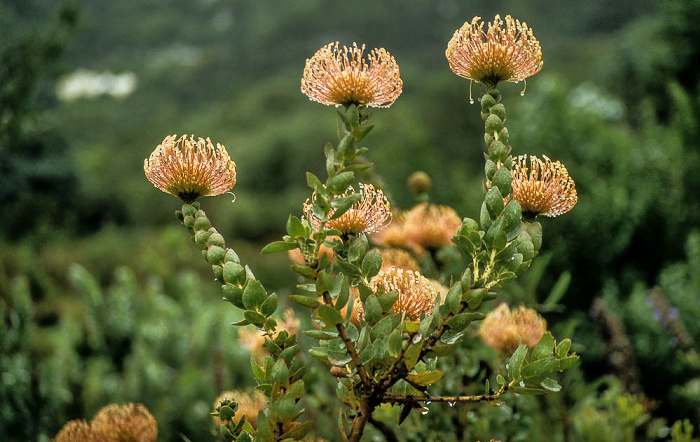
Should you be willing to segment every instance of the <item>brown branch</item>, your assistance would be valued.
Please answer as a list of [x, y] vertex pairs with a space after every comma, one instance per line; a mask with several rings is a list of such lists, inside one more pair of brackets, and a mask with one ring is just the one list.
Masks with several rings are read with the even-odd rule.
[[446, 396], [428, 396], [406, 395], [384, 395], [381, 402], [394, 404], [397, 403], [420, 403], [443, 402], [447, 402], [451, 404], [457, 403], [478, 402], [487, 401], [489, 403], [499, 398], [509, 389], [509, 385], [504, 385], [499, 391], [490, 394], [474, 395]]
[[[372, 383], [362, 363], [359, 355], [356, 350], [352, 341], [349, 336], [343, 323], [340, 323], [335, 325], [340, 337], [344, 343], [348, 353], [351, 357], [360, 377], [365, 392], [368, 393], [372, 390]], [[333, 306], [329, 292], [323, 292], [323, 299], [326, 305]]]

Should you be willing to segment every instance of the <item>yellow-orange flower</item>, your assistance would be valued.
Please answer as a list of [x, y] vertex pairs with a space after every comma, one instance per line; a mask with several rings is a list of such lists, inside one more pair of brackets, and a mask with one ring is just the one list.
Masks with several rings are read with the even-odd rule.
[[471, 22], [467, 22], [455, 32], [447, 47], [446, 54], [450, 67], [457, 75], [483, 84], [490, 88], [494, 88], [500, 81], [517, 82], [535, 74], [541, 70], [543, 62], [540, 44], [534, 36], [532, 30], [518, 20], [513, 20], [510, 15], [505, 18], [505, 30], [502, 26], [504, 21], [497, 14], [493, 22], [488, 24], [488, 30], [484, 31], [484, 23], [480, 17], [475, 17]]
[[355, 42], [351, 48], [343, 46], [341, 50], [337, 41], [323, 47], [307, 60], [301, 83], [301, 90], [312, 100], [327, 105], [353, 105], [375, 107], [390, 107], [402, 92], [402, 82], [396, 60], [383, 48], [375, 48], [367, 54], [367, 60], [363, 59], [365, 45], [359, 48]]
[[506, 354], [510, 354], [522, 343], [531, 348], [537, 344], [547, 330], [545, 319], [534, 310], [521, 306], [516, 310], [511, 310], [506, 303], [501, 303], [496, 309], [488, 313], [481, 324], [479, 334], [485, 344]]
[[83, 420], [77, 420], [69, 421], [56, 436], [55, 442], [154, 442], [157, 438], [158, 431], [156, 421], [146, 407], [142, 404], [129, 403], [125, 405], [110, 404], [100, 409], [89, 424]]
[[522, 155], [514, 159], [512, 172], [513, 178], [512, 184], [513, 198], [520, 203], [524, 220], [532, 220], [538, 215], [553, 217], [567, 212], [573, 208], [577, 202], [577, 194], [574, 181], [570, 177], [565, 166], [558, 161], [553, 163], [546, 155], [543, 161], [534, 156]]
[[382, 260], [382, 270], [386, 269], [393, 266], [399, 268], [412, 271], [419, 271], [419, 266], [417, 262], [409, 252], [403, 249], [391, 247], [389, 248], [381, 249], [379, 250]]
[[[257, 417], [260, 410], [265, 406], [266, 398], [264, 394], [258, 390], [254, 390], [250, 392], [246, 392], [238, 390], [223, 391], [216, 399], [214, 403], [214, 408], [218, 413], [222, 405], [228, 405], [231, 401], [235, 401], [239, 405], [234, 415], [231, 419], [234, 423], [238, 422], [242, 416], [246, 416], [246, 422], [250, 423], [257, 430]], [[223, 423], [218, 416], [213, 416], [214, 423], [217, 427]]]
[[407, 248], [419, 257], [423, 255], [426, 248], [433, 249], [452, 245], [451, 239], [456, 233], [461, 223], [461, 219], [454, 209], [448, 206], [420, 203], [409, 210], [400, 213], [393, 224], [387, 229], [372, 237], [377, 244], [387, 246]]
[[156, 187], [164, 192], [177, 196], [187, 203], [195, 201], [198, 197], [219, 195], [228, 191], [236, 184], [235, 162], [231, 159], [224, 146], [217, 144], [215, 147], [209, 138], [205, 140], [201, 138], [195, 140], [193, 135], [188, 139], [186, 134], [176, 140], [176, 135], [166, 137], [163, 141], [144, 162], [144, 172], [149, 181]]
[[[434, 284], [418, 272], [394, 267], [389, 268], [381, 271], [370, 281], [370, 287], [376, 292], [381, 287], [385, 293], [394, 291], [399, 293], [398, 299], [392, 307], [391, 311], [398, 314], [405, 313], [406, 320], [415, 321], [419, 320], [422, 314], [429, 315], [432, 313], [436, 298], [438, 295]], [[362, 304], [357, 304], [358, 314], [360, 318], [364, 317], [364, 310]]]
[[[345, 234], [355, 234], [365, 232], [376, 232], [385, 227], [391, 222], [392, 216], [389, 202], [381, 190], [375, 188], [370, 184], [359, 184], [360, 200], [338, 218], [330, 220], [326, 224], [326, 229], [336, 229]], [[321, 221], [313, 212], [313, 202], [308, 199], [304, 205], [304, 212], [312, 227], [317, 231], [321, 225]], [[344, 198], [355, 192], [352, 188], [336, 198]], [[332, 217], [336, 209], [331, 209], [328, 217]]]
[[65, 424], [53, 440], [55, 442], [94, 442], [95, 440], [94, 436], [88, 423], [82, 419], [70, 420]]

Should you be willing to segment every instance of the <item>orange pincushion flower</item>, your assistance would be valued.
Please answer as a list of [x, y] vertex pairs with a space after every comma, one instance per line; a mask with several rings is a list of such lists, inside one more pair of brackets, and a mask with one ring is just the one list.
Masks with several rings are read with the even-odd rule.
[[56, 442], [91, 442], [95, 441], [95, 438], [88, 423], [83, 418], [69, 421], [65, 424], [53, 440]]
[[488, 313], [481, 324], [479, 334], [484, 343], [490, 347], [507, 354], [512, 353], [521, 343], [533, 348], [539, 341], [547, 330], [544, 318], [532, 309], [521, 306], [516, 310], [511, 310], [506, 303], [501, 303], [496, 309]]
[[495, 88], [499, 81], [518, 82], [535, 74], [541, 70], [543, 64], [540, 44], [533, 35], [532, 30], [518, 20], [514, 20], [508, 15], [505, 19], [505, 29], [502, 28], [503, 20], [497, 14], [493, 22], [488, 24], [488, 31], [483, 31], [484, 23], [480, 17], [475, 17], [471, 22], [467, 22], [455, 32], [447, 47], [446, 54], [450, 67], [457, 75], [483, 84], [490, 88]]
[[100, 409], [89, 424], [83, 420], [74, 420], [66, 423], [54, 440], [58, 442], [152, 442], [157, 439], [158, 430], [156, 421], [146, 407], [142, 404], [129, 403], [125, 405], [110, 404]]
[[399, 68], [393, 57], [384, 48], [374, 49], [367, 55], [367, 60], [363, 59], [364, 45], [359, 49], [355, 42], [351, 48], [344, 46], [340, 49], [337, 41], [323, 47], [307, 60], [301, 83], [301, 90], [312, 100], [327, 105], [353, 105], [375, 107], [390, 107], [402, 92], [402, 81], [399, 74]]
[[419, 266], [417, 262], [409, 252], [403, 249], [391, 247], [379, 250], [382, 260], [382, 270], [386, 269], [393, 266], [399, 268], [412, 271], [419, 271]]
[[[391, 222], [392, 216], [389, 202], [381, 190], [375, 188], [370, 184], [359, 184], [360, 194], [360, 200], [338, 218], [330, 220], [326, 224], [326, 229], [336, 229], [345, 234], [355, 234], [365, 232], [375, 232], [385, 227]], [[321, 225], [321, 221], [313, 212], [313, 203], [308, 199], [304, 205], [304, 212], [312, 227], [317, 231]], [[336, 198], [344, 198], [355, 192], [352, 188]], [[335, 209], [331, 209], [328, 217], [332, 217]]]
[[513, 178], [512, 184], [513, 198], [520, 203], [524, 219], [529, 220], [533, 219], [538, 215], [553, 217], [565, 213], [572, 209], [577, 202], [577, 194], [574, 181], [569, 177], [566, 167], [558, 161], [553, 163], [546, 155], [543, 161], [534, 156], [522, 155], [514, 159], [512, 172]]
[[426, 248], [438, 248], [452, 245], [451, 239], [456, 233], [461, 224], [461, 220], [456, 211], [448, 206], [420, 203], [412, 208], [397, 215], [394, 223], [387, 229], [372, 237], [377, 244], [386, 246], [407, 248], [419, 257], [423, 255]]
[[[397, 300], [392, 307], [391, 311], [399, 314], [404, 313], [407, 320], [414, 321], [418, 321], [423, 313], [428, 316], [432, 313], [436, 298], [438, 295], [434, 284], [418, 272], [394, 267], [389, 268], [381, 271], [370, 281], [370, 287], [376, 292], [381, 287], [385, 293], [396, 291], [399, 295]], [[364, 317], [363, 304], [357, 303], [358, 314], [360, 318]]]
[[235, 163], [230, 157], [224, 147], [218, 143], [215, 147], [209, 138], [205, 140], [201, 138], [195, 141], [194, 136], [188, 138], [186, 134], [176, 140], [176, 135], [166, 137], [163, 141], [144, 162], [144, 172], [149, 181], [156, 187], [164, 192], [180, 197], [185, 203], [190, 203], [202, 196], [215, 196], [229, 191], [236, 183]]

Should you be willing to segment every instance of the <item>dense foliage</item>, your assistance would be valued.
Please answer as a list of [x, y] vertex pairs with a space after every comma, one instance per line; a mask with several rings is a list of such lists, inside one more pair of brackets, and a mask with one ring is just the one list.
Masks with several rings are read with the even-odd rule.
[[[432, 201], [453, 206], [460, 215], [478, 218], [483, 171], [476, 106], [468, 106], [466, 86], [450, 73], [442, 52], [453, 30], [472, 15], [517, 14], [538, 31], [545, 59], [544, 71], [527, 83], [526, 99], [519, 100], [520, 84], [501, 89], [509, 99], [511, 142], [530, 153], [556, 155], [576, 180], [580, 201], [570, 215], [545, 223], [544, 259], [521, 280], [499, 293], [503, 299], [539, 308], [555, 333], [573, 337], [583, 363], [562, 380], [566, 394], [545, 398], [523, 397], [499, 409], [480, 404], [451, 407], [408, 419], [398, 430], [401, 441], [420, 431], [437, 438], [536, 440], [546, 434], [559, 440], [587, 440], [683, 438], [699, 428], [700, 366], [697, 353], [700, 288], [699, 174], [700, 81], [695, 67], [700, 1], [591, 3], [552, 6], [549, 2], [404, 2], [400, 8], [385, 3], [317, 1], [276, 5], [244, 1], [156, 2], [66, 2], [59, 11], [49, 0], [33, 2], [9, 1], [0, 5], [0, 204], [0, 308], [4, 316], [0, 328], [0, 440], [20, 440], [53, 437], [66, 420], [91, 415], [109, 401], [141, 401], [155, 414], [163, 440], [205, 440], [211, 434], [209, 410], [220, 390], [253, 384], [246, 353], [236, 342], [235, 313], [221, 304], [216, 285], [181, 231], [170, 227], [174, 200], [154, 191], [141, 173], [142, 160], [163, 137], [179, 127], [223, 141], [240, 168], [236, 196], [208, 202], [207, 213], [271, 290], [294, 284], [284, 257], [260, 258], [254, 245], [276, 237], [290, 213], [299, 215], [306, 192], [303, 170], [323, 171], [319, 147], [335, 135], [324, 109], [308, 105], [297, 84], [306, 58], [329, 39], [388, 47], [401, 66], [406, 91], [389, 112], [375, 114], [373, 161], [395, 207], [409, 208], [415, 201], [403, 184], [410, 173], [421, 168], [433, 177]], [[122, 99], [104, 95], [70, 101], [56, 100], [56, 79], [77, 69], [136, 73], [137, 90]], [[446, 393], [480, 383], [493, 370], [484, 363], [494, 355], [466, 340], [455, 361], [469, 368], [467, 376], [444, 385]], [[318, 410], [318, 434], [332, 439], [334, 422], [324, 422], [321, 411], [334, 405], [332, 387], [319, 382], [308, 408]]]

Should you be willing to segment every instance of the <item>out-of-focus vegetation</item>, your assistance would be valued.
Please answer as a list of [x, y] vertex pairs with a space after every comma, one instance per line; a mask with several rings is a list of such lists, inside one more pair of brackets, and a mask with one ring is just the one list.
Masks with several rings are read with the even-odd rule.
[[[469, 106], [466, 84], [449, 72], [443, 51], [453, 31], [475, 15], [510, 14], [527, 22], [543, 46], [544, 71], [528, 81], [526, 97], [519, 97], [520, 85], [502, 87], [509, 110], [511, 142], [517, 153], [545, 154], [564, 163], [577, 184], [579, 203], [567, 216], [543, 223], [548, 261], [532, 268], [526, 278], [501, 293], [508, 301], [540, 307], [556, 336], [559, 329], [580, 346], [581, 367], [564, 379], [566, 394], [546, 399], [523, 397], [505, 407], [459, 406], [411, 418], [399, 428], [401, 439], [434, 433], [435, 438], [538, 440], [545, 434], [558, 440], [622, 440], [699, 437], [700, 365], [696, 349], [700, 338], [700, 221], [699, 176], [700, 78], [697, 69], [700, 9], [698, 0], [554, 3], [545, 1], [334, 2], [325, 0], [299, 2], [94, 0], [69, 2], [10, 0], [0, 4], [0, 308], [0, 440], [25, 440], [52, 437], [68, 419], [89, 416], [108, 402], [144, 402], [158, 420], [161, 440], [207, 440], [211, 433], [208, 411], [220, 390], [252, 385], [247, 355], [236, 343], [233, 311], [222, 307], [216, 285], [172, 215], [180, 202], [153, 189], [143, 176], [141, 162], [167, 134], [188, 132], [224, 144], [239, 167], [235, 196], [206, 200], [208, 214], [270, 289], [286, 293], [295, 282], [283, 258], [259, 258], [257, 245], [278, 237], [290, 212], [299, 216], [307, 191], [303, 172], [323, 170], [322, 145], [334, 136], [334, 111], [309, 102], [298, 90], [304, 61], [329, 40], [387, 47], [401, 67], [405, 92], [391, 109], [375, 111], [371, 160], [395, 207], [409, 208], [413, 198], [403, 185], [408, 174], [420, 168], [433, 176], [432, 200], [453, 206], [462, 216], [476, 217], [481, 200], [481, 124], [476, 106]], [[70, 76], [80, 69], [94, 73], [130, 74], [136, 81], [118, 94], [102, 83], [80, 96], [65, 93]], [[452, 394], [479, 384], [487, 370], [467, 342], [457, 361], [469, 368], [461, 381], [445, 385]], [[311, 398], [309, 408], [322, 410], [334, 401]]]

